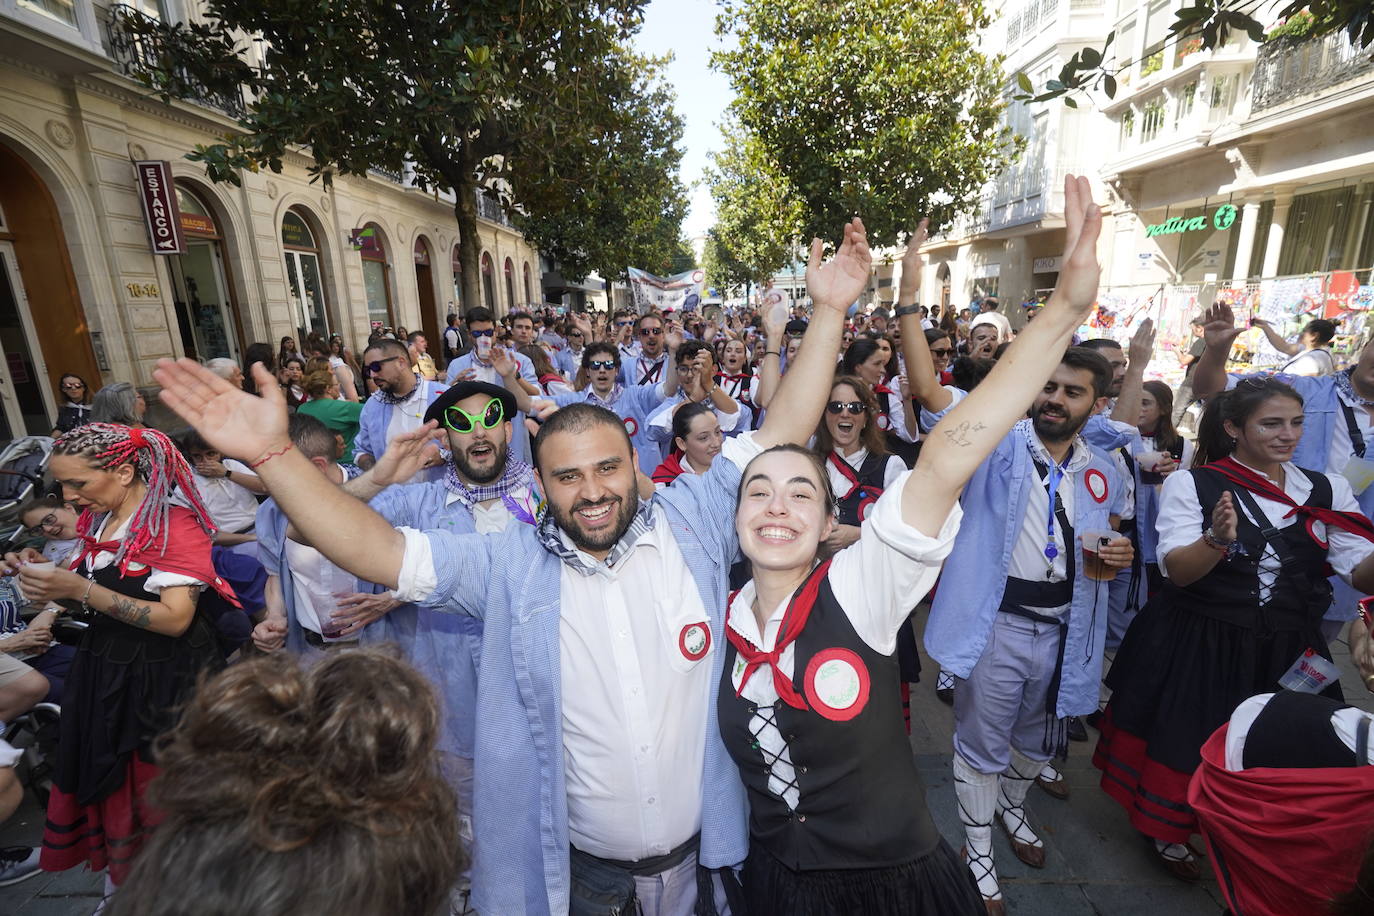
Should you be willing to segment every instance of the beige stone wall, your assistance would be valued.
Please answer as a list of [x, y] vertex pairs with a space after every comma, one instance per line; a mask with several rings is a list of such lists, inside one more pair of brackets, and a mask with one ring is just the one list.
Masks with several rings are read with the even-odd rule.
[[[57, 202], [84, 312], [108, 359], [105, 381], [124, 380], [147, 385], [157, 358], [181, 355], [167, 261], [151, 253], [130, 161], [144, 158], [169, 160], [175, 176], [211, 204], [222, 234], [226, 268], [246, 340], [272, 342], [294, 332], [279, 228], [287, 207], [296, 206], [307, 212], [320, 245], [326, 295], [333, 325], [358, 344], [368, 335], [367, 312], [360, 255], [346, 243], [350, 230], [373, 221], [382, 229], [391, 267], [389, 274], [396, 321], [415, 331], [422, 326], [412, 251], [419, 237], [430, 245], [437, 327], [441, 327], [453, 295], [451, 262], [457, 231], [451, 204], [380, 177], [336, 179], [331, 190], [309, 180], [306, 157], [292, 157], [281, 173], [244, 174], [242, 188], [208, 183], [200, 166], [184, 159], [186, 152], [232, 129], [233, 121], [209, 109], [178, 103], [167, 106], [97, 62], [76, 74], [0, 57], [0, 139], [35, 167]], [[482, 251], [493, 258], [496, 304], [500, 314], [525, 304], [523, 269], [529, 264], [532, 301], [542, 301], [538, 253], [512, 228], [481, 220], [478, 233]], [[509, 257], [515, 270], [515, 302], [507, 297], [502, 268]], [[44, 353], [47, 361], [60, 360], [62, 354]]]

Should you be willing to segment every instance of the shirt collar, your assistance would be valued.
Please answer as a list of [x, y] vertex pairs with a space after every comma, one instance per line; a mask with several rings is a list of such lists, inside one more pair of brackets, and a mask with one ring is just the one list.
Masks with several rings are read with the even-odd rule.
[[640, 543], [657, 548], [662, 546], [655, 534], [657, 517], [651, 500], [640, 500], [639, 508], [629, 527], [613, 547], [604, 561], [598, 561], [574, 546], [569, 538], [557, 525], [552, 511], [546, 512], [535, 531], [543, 546], [561, 560], [566, 567], [583, 576], [590, 576], [594, 574], [612, 575], [620, 563]]
[[[1045, 447], [1034, 430], [1032, 421], [1028, 418], [1018, 421], [1016, 428], [1022, 432], [1028, 448], [1034, 459], [1048, 466], [1058, 464]], [[1071, 445], [1071, 453], [1064, 470], [1068, 472], [1077, 472], [1085, 469], [1091, 461], [1091, 453], [1086, 441], [1076, 434]]]

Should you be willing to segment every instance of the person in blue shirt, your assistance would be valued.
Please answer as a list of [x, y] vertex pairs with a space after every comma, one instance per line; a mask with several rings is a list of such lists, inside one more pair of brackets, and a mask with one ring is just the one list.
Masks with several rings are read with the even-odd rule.
[[[505, 384], [514, 391], [518, 388], [533, 396], [539, 394], [538, 380], [532, 364], [528, 358], [512, 350], [511, 357], [516, 365], [519, 381], [514, 387], [503, 379], [503, 373], [497, 369], [492, 360], [495, 337], [495, 321], [491, 312], [482, 306], [468, 310], [465, 318], [469, 335], [473, 343], [471, 350], [450, 362], [446, 370], [446, 383], [452, 385], [458, 382], [475, 380], [497, 385]], [[522, 415], [514, 419], [512, 450], [513, 456], [525, 462], [529, 460], [529, 439]]]
[[364, 353], [364, 363], [378, 389], [366, 401], [359, 416], [359, 431], [355, 439], [355, 464], [364, 469], [370, 467], [385, 451], [389, 439], [421, 426], [426, 409], [445, 389], [441, 383], [424, 379], [413, 371], [410, 354], [404, 344], [391, 339], [380, 339], [369, 346]]

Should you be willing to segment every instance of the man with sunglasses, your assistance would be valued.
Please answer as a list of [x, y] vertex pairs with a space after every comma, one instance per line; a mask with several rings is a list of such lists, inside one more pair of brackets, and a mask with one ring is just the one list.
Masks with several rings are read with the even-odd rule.
[[[437, 421], [449, 454], [442, 479], [404, 484], [419, 468], [419, 461], [404, 462], [399, 451], [389, 451], [365, 474], [345, 484], [344, 491], [364, 500], [393, 526], [483, 534], [498, 532], [517, 524], [535, 524], [543, 509], [531, 466], [510, 454], [515, 418], [519, 416], [515, 397], [506, 388], [479, 381], [462, 381], [449, 388], [427, 408], [426, 422]], [[464, 840], [471, 847], [472, 766], [478, 667], [481, 652], [482, 620], [402, 603], [379, 586], [376, 593], [357, 593], [339, 599], [336, 620], [345, 638], [357, 634], [362, 645], [393, 643], [437, 686], [446, 712], [439, 741], [445, 772], [458, 790]]]
[[739, 404], [716, 380], [713, 352], [708, 344], [699, 340], [685, 340], [672, 354], [672, 362], [676, 365], [679, 387], [661, 403], [648, 420], [648, 437], [659, 462], [666, 458], [672, 442], [673, 419], [680, 405], [691, 402], [700, 403], [714, 412], [722, 432], [728, 435], [736, 430], [744, 416]]
[[629, 362], [622, 361], [621, 383], [630, 386], [654, 386], [663, 382], [667, 364], [667, 343], [668, 331], [662, 317], [655, 313], [648, 313], [639, 317], [634, 328], [639, 346], [639, 355]]
[[[452, 385], [461, 381], [475, 380], [494, 385], [511, 385], [492, 362], [492, 352], [495, 341], [496, 325], [493, 314], [485, 307], [476, 307], [467, 311], [466, 320], [468, 332], [473, 344], [471, 350], [450, 363], [447, 370], [447, 384]], [[513, 350], [509, 354], [516, 366], [518, 379], [528, 384], [527, 393], [536, 394], [540, 391], [532, 362], [525, 356]], [[521, 460], [529, 460], [529, 438], [524, 425], [524, 415], [513, 418], [514, 430], [512, 453]]]
[[[620, 417], [632, 444], [638, 452], [640, 468], [645, 475], [650, 475], [662, 460], [661, 445], [650, 437], [650, 419], [668, 395], [678, 388], [678, 367], [675, 359], [668, 359], [667, 375], [660, 384], [636, 386], [623, 384], [620, 380], [622, 368], [617, 347], [608, 342], [596, 342], [583, 349], [582, 365], [587, 377], [587, 387], [570, 393], [555, 395], [551, 402], [560, 408], [576, 403], [590, 403], [606, 408]], [[668, 345], [673, 353], [677, 351], [679, 339], [673, 336]]]
[[[366, 470], [384, 453], [389, 441], [399, 435], [423, 425], [426, 408], [445, 390], [440, 383], [423, 379], [413, 371], [410, 354], [406, 346], [396, 340], [383, 338], [373, 342], [363, 353], [363, 364], [378, 389], [365, 402], [359, 417], [359, 431], [355, 439], [355, 463]], [[433, 477], [433, 471], [425, 473]]]

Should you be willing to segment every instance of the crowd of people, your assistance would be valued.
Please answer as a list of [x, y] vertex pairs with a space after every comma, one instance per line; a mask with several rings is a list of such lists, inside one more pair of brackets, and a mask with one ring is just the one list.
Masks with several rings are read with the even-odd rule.
[[[919, 304], [925, 221], [911, 235], [894, 309], [855, 310], [873, 260], [861, 220], [846, 225], [830, 259], [817, 239], [807, 271], [808, 309], [773, 298], [713, 314], [671, 311], [452, 315], [433, 355], [423, 334], [379, 329], [355, 356], [339, 337], [252, 345], [243, 359], [160, 363], [157, 430], [137, 389], [65, 377], [49, 472], [57, 487], [19, 507], [31, 545], [6, 555], [0, 590], [0, 720], [10, 722], [44, 699], [62, 708], [42, 848], [0, 852], [0, 884], [79, 865], [105, 872], [107, 913], [299, 913], [998, 914], [1007, 908], [992, 841], [995, 824], [1020, 862], [1042, 869], [1046, 852], [1027, 802], [1032, 785], [1068, 799], [1058, 762], [1094, 728], [1102, 786], [1170, 875], [1197, 881], [1200, 833], [1233, 912], [1354, 911], [1374, 874], [1366, 789], [1370, 716], [1346, 704], [1329, 646], [1344, 637], [1374, 690], [1374, 654], [1358, 599], [1374, 590], [1374, 463], [1364, 457], [1374, 417], [1374, 345], [1344, 370], [1324, 347], [1333, 331], [1315, 321], [1290, 348], [1288, 373], [1228, 377], [1225, 359], [1241, 329], [1224, 302], [1198, 317], [1188, 385], [1206, 404], [1195, 439], [1178, 432], [1173, 388], [1147, 377], [1155, 333], [1147, 320], [1129, 342], [1076, 338], [1097, 298], [1100, 215], [1083, 178], [1066, 181], [1066, 243], [1058, 287], [1012, 325], [993, 296], [960, 313]], [[910, 743], [910, 689], [921, 673], [916, 614], [955, 720], [951, 766], [962, 836], [942, 837], [929, 811]], [[1322, 840], [1294, 858], [1281, 845], [1299, 828]], [[18, 804], [12, 783], [0, 779], [0, 816]]]

